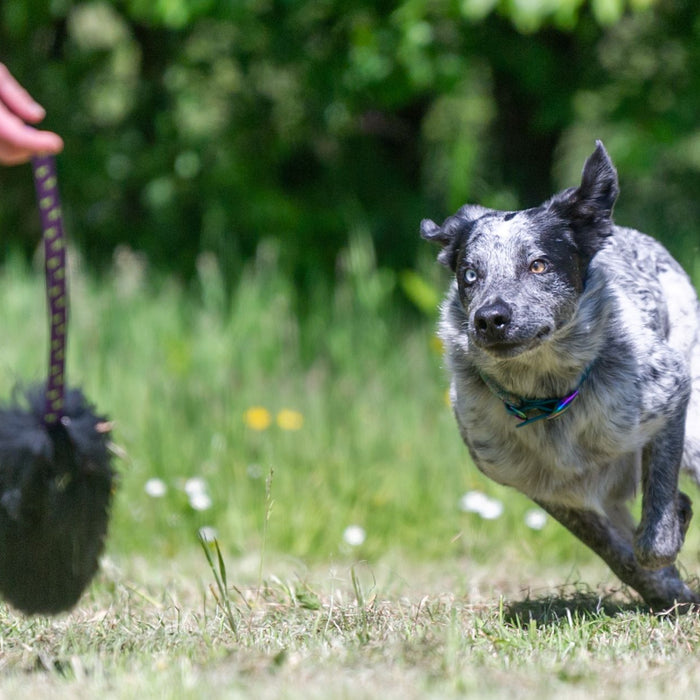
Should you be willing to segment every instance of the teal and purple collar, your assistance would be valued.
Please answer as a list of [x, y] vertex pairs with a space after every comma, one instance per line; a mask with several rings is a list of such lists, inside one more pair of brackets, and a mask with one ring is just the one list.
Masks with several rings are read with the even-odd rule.
[[569, 408], [577, 397], [583, 384], [590, 374], [591, 366], [589, 366], [582, 375], [574, 390], [570, 393], [563, 397], [539, 399], [531, 399], [522, 397], [507, 391], [485, 373], [479, 372], [481, 378], [494, 395], [504, 403], [507, 412], [522, 421], [515, 427], [522, 427], [543, 419], [550, 420], [559, 416]]

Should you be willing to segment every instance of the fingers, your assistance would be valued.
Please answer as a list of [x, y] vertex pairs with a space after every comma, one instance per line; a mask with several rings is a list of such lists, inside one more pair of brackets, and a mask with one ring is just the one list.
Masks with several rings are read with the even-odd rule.
[[45, 111], [14, 78], [4, 64], [0, 63], [0, 100], [15, 114], [23, 120], [28, 122], [35, 123], [42, 120], [45, 115]]
[[27, 162], [33, 155], [44, 153], [59, 153], [63, 148], [63, 141], [56, 133], [40, 130], [26, 124], [25, 121], [34, 122], [40, 121], [45, 114], [43, 108], [34, 101], [12, 76], [4, 65], [0, 62], [0, 164], [11, 165]]
[[7, 166], [17, 165], [25, 163], [29, 161], [33, 155], [32, 151], [20, 150], [7, 147], [4, 143], [0, 142], [0, 164]]

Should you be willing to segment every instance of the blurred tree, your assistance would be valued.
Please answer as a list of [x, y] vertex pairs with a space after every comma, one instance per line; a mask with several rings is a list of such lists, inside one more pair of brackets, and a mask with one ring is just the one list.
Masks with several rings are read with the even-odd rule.
[[[0, 58], [48, 109], [47, 125], [63, 134], [67, 146], [59, 165], [72, 234], [95, 267], [106, 263], [117, 245], [129, 244], [168, 270], [189, 276], [201, 251], [215, 252], [229, 280], [264, 240], [276, 240], [281, 265], [300, 281], [334, 274], [339, 252], [357, 232], [370, 232], [380, 265], [400, 269], [412, 265], [420, 245], [416, 225], [423, 216], [443, 217], [467, 200], [505, 208], [535, 204], [557, 187], [574, 184], [596, 137], [604, 137], [624, 180], [619, 219], [665, 237], [680, 255], [698, 247], [700, 219], [696, 194], [700, 173], [699, 80], [700, 24], [692, 1], [614, 0], [405, 0], [395, 3], [360, 0], [157, 0], [4, 0], [0, 8]], [[6, 239], [32, 251], [39, 234], [28, 168], [0, 170], [0, 227]]]

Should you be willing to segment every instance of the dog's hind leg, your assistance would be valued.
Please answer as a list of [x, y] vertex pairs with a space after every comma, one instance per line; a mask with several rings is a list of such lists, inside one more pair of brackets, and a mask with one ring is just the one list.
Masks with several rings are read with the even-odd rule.
[[654, 570], [643, 568], [637, 560], [632, 544], [628, 536], [618, 530], [608, 518], [592, 511], [574, 509], [550, 504], [538, 501], [539, 505], [563, 525], [606, 562], [613, 572], [625, 583], [637, 591], [651, 608], [658, 610], [671, 608], [676, 603], [687, 604], [691, 603], [700, 604], [700, 594], [694, 592], [683, 582], [676, 567], [672, 565]]

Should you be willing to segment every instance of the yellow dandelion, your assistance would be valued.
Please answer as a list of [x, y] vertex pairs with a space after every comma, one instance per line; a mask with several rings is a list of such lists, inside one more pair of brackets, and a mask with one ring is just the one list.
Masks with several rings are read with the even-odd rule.
[[276, 418], [277, 424], [281, 429], [289, 431], [295, 431], [301, 429], [303, 425], [304, 419], [303, 415], [299, 412], [291, 409], [281, 409]]
[[244, 414], [244, 420], [247, 427], [256, 431], [264, 431], [270, 426], [272, 418], [269, 411], [263, 407], [255, 406], [246, 410]]

